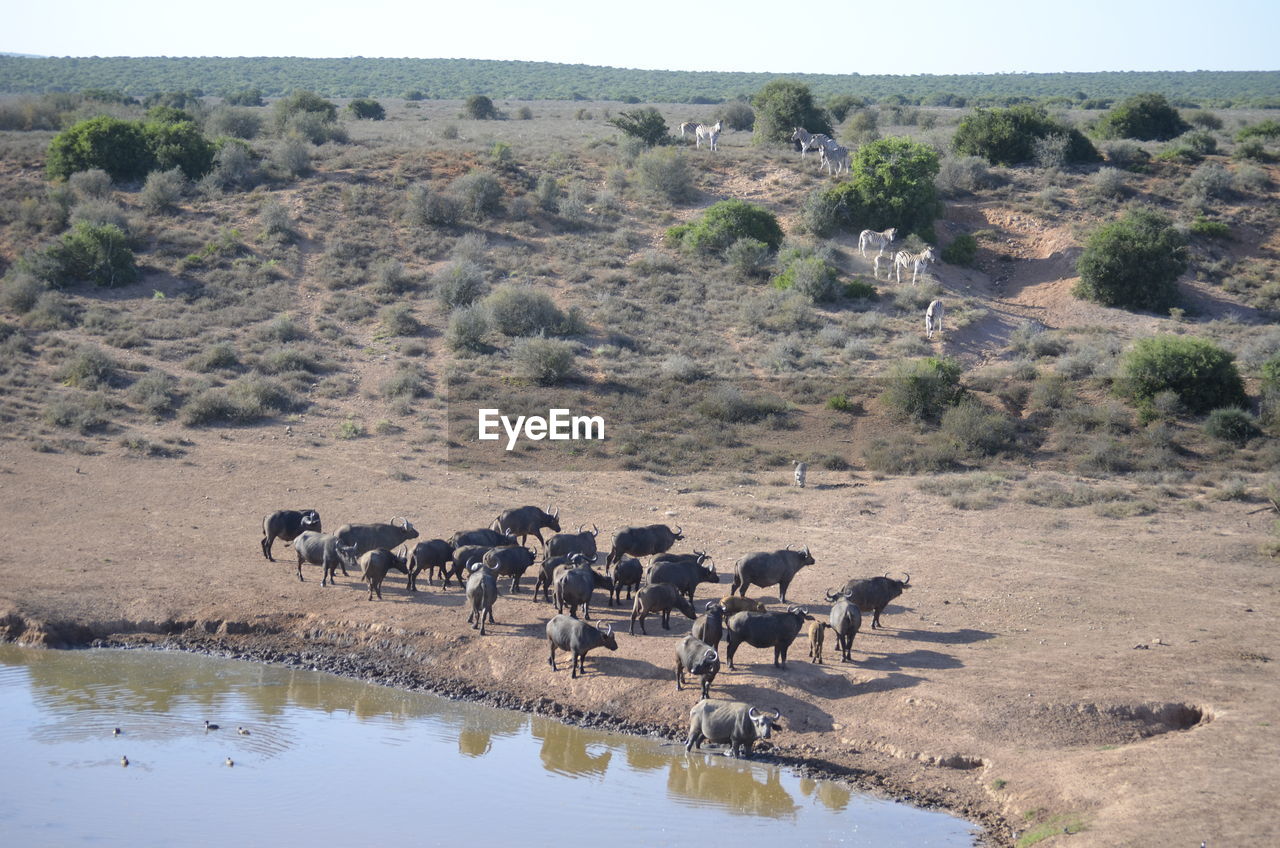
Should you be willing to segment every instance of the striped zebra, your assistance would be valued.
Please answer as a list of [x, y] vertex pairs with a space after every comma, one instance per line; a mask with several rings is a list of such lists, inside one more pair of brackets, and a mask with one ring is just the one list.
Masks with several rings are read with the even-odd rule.
[[801, 158], [803, 158], [806, 152], [814, 150], [821, 151], [824, 145], [832, 140], [824, 134], [819, 133], [815, 134], [811, 134], [803, 128], [795, 127], [791, 137], [791, 141], [800, 145]]
[[930, 245], [923, 251], [917, 254], [913, 254], [905, 250], [898, 251], [895, 255], [894, 262], [897, 282], [901, 283], [901, 270], [910, 264], [913, 268], [912, 283], [915, 284], [918, 273], [929, 265], [938, 261], [938, 255]]
[[833, 173], [838, 176], [841, 172], [847, 172], [849, 168], [849, 151], [844, 147], [833, 141], [829, 140], [820, 147], [821, 160], [829, 175]]
[[686, 133], [692, 134], [696, 132], [697, 127], [700, 126], [698, 122], [691, 121], [680, 123], [679, 128], [680, 136], [682, 139], [686, 137]]
[[941, 332], [943, 328], [944, 307], [941, 300], [935, 299], [928, 305], [925, 315], [925, 323], [926, 337], [931, 340], [935, 331]]
[[896, 235], [896, 228], [890, 228], [882, 232], [878, 232], [867, 229], [861, 232], [859, 238], [859, 249], [862, 256], [866, 259], [866, 249], [870, 244], [878, 247], [877, 259], [895, 239]]
[[716, 151], [718, 148], [718, 139], [720, 135], [722, 127], [722, 122], [717, 120], [717, 123], [711, 126], [699, 124], [695, 130], [695, 135], [696, 147], [700, 148], [704, 138], [708, 141], [710, 151]]

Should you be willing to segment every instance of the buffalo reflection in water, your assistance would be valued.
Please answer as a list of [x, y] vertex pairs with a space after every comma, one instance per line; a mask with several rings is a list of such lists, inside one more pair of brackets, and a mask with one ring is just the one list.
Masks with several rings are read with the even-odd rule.
[[[690, 798], [715, 804], [735, 813], [775, 818], [793, 818], [799, 808], [790, 794], [781, 784], [780, 772], [777, 768], [754, 766], [749, 763], [732, 761], [727, 758], [710, 760], [708, 754], [672, 758], [668, 779], [668, 796], [677, 801]], [[766, 777], [764, 783], [759, 779], [761, 772]]]

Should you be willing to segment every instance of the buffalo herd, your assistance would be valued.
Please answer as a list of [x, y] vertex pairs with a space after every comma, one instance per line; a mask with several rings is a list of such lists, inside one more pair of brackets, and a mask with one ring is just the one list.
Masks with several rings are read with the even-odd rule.
[[[675, 646], [675, 685], [681, 690], [686, 673], [699, 677], [701, 700], [691, 709], [687, 751], [706, 741], [727, 744], [729, 755], [750, 755], [754, 742], [780, 730], [781, 713], [740, 702], [710, 699], [710, 688], [721, 667], [721, 641], [725, 642], [723, 660], [734, 671], [734, 656], [741, 645], [773, 650], [773, 666], [784, 669], [790, 644], [807, 628], [811, 661], [821, 664], [824, 630], [831, 630], [842, 662], [852, 662], [851, 650], [865, 613], [872, 613], [871, 628], [881, 629], [880, 615], [909, 586], [910, 574], [899, 580], [887, 576], [851, 579], [823, 596], [830, 605], [829, 621], [817, 621], [804, 607], [792, 604], [779, 611], [745, 595], [749, 587], [778, 587], [778, 601], [785, 605], [788, 588], [799, 571], [816, 561], [808, 548], [747, 553], [735, 563], [728, 596], [707, 601], [700, 616], [694, 604], [698, 585], [723, 582], [708, 553], [670, 553], [670, 549], [685, 537], [681, 528], [658, 524], [625, 528], [615, 533], [602, 570], [596, 570], [598, 527], [562, 533], [558, 511], [525, 505], [504, 512], [488, 527], [409, 544], [420, 535], [406, 517], [383, 524], [346, 524], [330, 535], [323, 532], [317, 510], [279, 510], [263, 518], [262, 553], [270, 561], [273, 541], [292, 542], [297, 558], [297, 578], [303, 580], [302, 564], [322, 566], [322, 587], [332, 584], [337, 570], [357, 569], [369, 589], [369, 599], [382, 599], [382, 583], [391, 570], [407, 575], [406, 591], [417, 592], [419, 575], [446, 591], [452, 578], [465, 590], [468, 623], [482, 635], [493, 622], [499, 577], [510, 577], [509, 592], [518, 593], [520, 577], [537, 564], [533, 598], [555, 603], [557, 610], [546, 624], [550, 668], [556, 669], [556, 650], [569, 653], [571, 678], [585, 673], [586, 654], [595, 648], [619, 649], [611, 624], [591, 625], [590, 605], [596, 588], [605, 591], [609, 607], [622, 604], [621, 589], [632, 604], [629, 634], [646, 634], [645, 619], [653, 613], [666, 631], [673, 611], [694, 621], [691, 632]], [[542, 552], [524, 545], [529, 536], [537, 539]], [[543, 529], [555, 534], [544, 540]]]

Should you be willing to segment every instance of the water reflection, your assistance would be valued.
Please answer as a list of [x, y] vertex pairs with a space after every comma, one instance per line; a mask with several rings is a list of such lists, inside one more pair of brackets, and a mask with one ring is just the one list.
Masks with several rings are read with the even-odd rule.
[[843, 811], [848, 805], [852, 797], [852, 790], [842, 784], [832, 781], [818, 781], [811, 778], [800, 778], [799, 785], [801, 792], [808, 797], [814, 797], [827, 808], [835, 812]]
[[540, 758], [546, 770], [559, 774], [577, 777], [590, 776], [602, 776], [606, 773], [613, 754], [611, 750], [598, 750], [594, 753], [588, 749], [589, 744], [601, 741], [592, 738], [595, 734], [548, 719], [539, 718], [532, 721], [530, 731], [533, 737], [541, 740]]
[[702, 754], [676, 758], [671, 761], [668, 776], [668, 798], [681, 803], [687, 803], [691, 800], [701, 800], [739, 814], [746, 814], [776, 818], [792, 818], [799, 809], [790, 793], [782, 786], [780, 772], [774, 768], [761, 768], [742, 761], [721, 761], [730, 759], [712, 755]]

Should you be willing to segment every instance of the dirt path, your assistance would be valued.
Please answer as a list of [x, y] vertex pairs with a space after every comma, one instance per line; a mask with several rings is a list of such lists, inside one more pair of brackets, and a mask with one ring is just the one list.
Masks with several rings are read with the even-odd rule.
[[[800, 573], [788, 596], [823, 616], [822, 592], [850, 577], [909, 570], [913, 587], [885, 613], [885, 629], [858, 635], [852, 665], [808, 663], [806, 641], [796, 642], [785, 670], [772, 669], [765, 651], [742, 648], [737, 671], [718, 678], [713, 693], [777, 707], [787, 718], [777, 755], [846, 772], [884, 793], [945, 806], [988, 823], [994, 845], [1037, 826], [1084, 831], [1040, 843], [1083, 845], [1262, 845], [1280, 840], [1271, 806], [1280, 782], [1279, 697], [1276, 566], [1255, 553], [1273, 518], [1239, 502], [1176, 502], [1154, 515], [1112, 521], [1085, 510], [1047, 510], [1011, 500], [993, 511], [957, 511], [903, 479], [848, 482], [848, 475], [811, 469], [809, 488], [743, 487], [715, 475], [648, 482], [635, 474], [543, 475], [537, 479], [449, 471], [431, 450], [400, 460], [383, 455], [375, 438], [312, 451], [306, 421], [284, 428], [205, 432], [179, 461], [39, 453], [9, 442], [0, 444], [0, 527], [10, 543], [0, 553], [0, 635], [50, 643], [124, 634], [181, 632], [198, 645], [356, 661], [347, 673], [489, 691], [530, 710], [608, 713], [628, 726], [681, 728], [695, 692], [676, 693], [672, 680], [673, 639], [689, 630], [678, 617], [669, 636], [651, 619], [648, 636], [627, 636], [628, 614], [601, 606], [597, 614], [621, 632], [619, 652], [592, 658], [586, 678], [548, 669], [542, 627], [550, 611], [525, 591], [499, 598], [494, 633], [481, 639], [465, 626], [461, 594], [429, 587], [411, 598], [393, 576], [375, 603], [353, 576], [321, 589], [315, 567], [301, 584], [282, 545], [272, 565], [258, 553], [259, 518], [278, 506], [319, 508], [327, 527], [407, 513], [428, 538], [483, 524], [506, 505], [553, 501], [568, 524], [596, 522], [605, 536], [621, 525], [669, 520], [683, 525], [689, 547], [713, 551], [724, 573], [745, 552], [809, 543], [819, 562]], [[750, 494], [795, 512], [793, 521], [768, 523], [736, 517], [733, 508]], [[414, 479], [387, 479], [391, 465], [402, 466]], [[772, 589], [754, 593], [776, 605]]]

